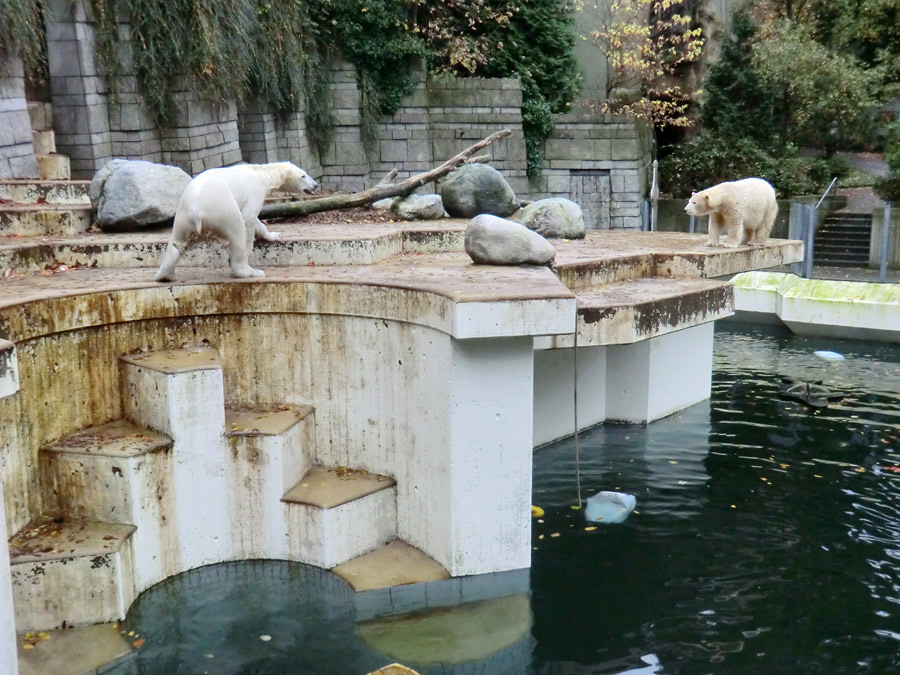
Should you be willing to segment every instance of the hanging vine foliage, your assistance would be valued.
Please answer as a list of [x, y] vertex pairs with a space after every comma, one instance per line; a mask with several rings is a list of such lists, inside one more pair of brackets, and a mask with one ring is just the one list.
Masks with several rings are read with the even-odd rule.
[[5, 64], [9, 54], [17, 54], [24, 63], [26, 75], [33, 80], [39, 82], [46, 81], [48, 76], [45, 35], [43, 27], [42, 4], [39, 0], [0, 0], [0, 64]]
[[375, 148], [380, 117], [394, 113], [420, 77], [416, 63], [428, 63], [433, 69], [462, 76], [519, 77], [522, 83], [522, 110], [530, 176], [540, 172], [542, 142], [553, 128], [556, 113], [564, 112], [578, 91], [579, 77], [573, 54], [574, 41], [571, 0], [449, 0], [438, 4], [421, 0], [111, 0], [90, 0], [96, 20], [98, 57], [114, 94], [118, 75], [136, 75], [145, 100], [160, 125], [171, 123], [175, 108], [174, 92], [194, 87], [208, 100], [221, 102], [257, 99], [279, 114], [304, 108], [308, 136], [320, 155], [327, 150], [336, 118], [331, 107], [330, 64], [339, 53], [355, 66], [360, 97], [360, 124], [363, 143], [369, 153]]

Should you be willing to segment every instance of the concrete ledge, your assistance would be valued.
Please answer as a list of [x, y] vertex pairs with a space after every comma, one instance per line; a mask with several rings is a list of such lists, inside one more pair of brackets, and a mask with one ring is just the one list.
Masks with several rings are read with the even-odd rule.
[[900, 285], [826, 280], [803, 279], [791, 274], [748, 272], [735, 276], [735, 307], [742, 320], [770, 322], [775, 317], [799, 335], [814, 335], [893, 342], [900, 342]]
[[[642, 278], [606, 285], [578, 293], [578, 347], [630, 344], [730, 316], [733, 311], [733, 292], [730, 283], [704, 279]], [[570, 348], [575, 345], [571, 334], [535, 340], [536, 348]]]
[[228, 314], [327, 314], [391, 320], [427, 326], [459, 338], [500, 337], [571, 332], [574, 328], [574, 295], [546, 268], [476, 266], [455, 258], [453, 264], [431, 265], [401, 258], [391, 264], [353, 267], [307, 267], [270, 269], [264, 279], [238, 280], [223, 276], [223, 270], [183, 269], [184, 282], [163, 285], [152, 281], [153, 270], [71, 270], [59, 275], [10, 278], [0, 288], [0, 335], [16, 341], [84, 328], [151, 319]]

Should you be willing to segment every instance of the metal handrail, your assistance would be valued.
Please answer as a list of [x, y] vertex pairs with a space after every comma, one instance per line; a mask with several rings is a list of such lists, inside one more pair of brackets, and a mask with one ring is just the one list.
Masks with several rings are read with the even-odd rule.
[[834, 177], [826, 190], [816, 205], [814, 209], [817, 211], [821, 204], [837, 182], [838, 178]]

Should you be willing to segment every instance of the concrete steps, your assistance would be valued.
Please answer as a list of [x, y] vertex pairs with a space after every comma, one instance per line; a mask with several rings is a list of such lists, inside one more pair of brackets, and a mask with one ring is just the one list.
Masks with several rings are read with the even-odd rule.
[[91, 205], [49, 204], [20, 204], [18, 205], [0, 205], [0, 235], [38, 236], [43, 235], [69, 235], [86, 232], [90, 227], [92, 220]]
[[814, 263], [822, 265], [864, 267], [868, 266], [872, 224], [872, 214], [852, 213], [835, 213], [829, 215], [816, 233], [814, 245]]
[[71, 181], [70, 161], [68, 156], [57, 153], [53, 128], [51, 104], [42, 102], [28, 102], [32, 131], [32, 145], [38, 167], [40, 178], [36, 180], [0, 180], [0, 235], [38, 236], [43, 235], [70, 235], [84, 232], [90, 227], [92, 220], [91, 206], [87, 193], [88, 181]]
[[289, 533], [291, 548], [303, 562], [329, 568], [379, 547], [397, 536], [396, 482], [389, 477], [341, 467], [331, 469], [321, 466], [314, 466], [283, 496], [283, 502], [288, 505]]
[[339, 467], [331, 469], [316, 464], [315, 412], [310, 405], [225, 406], [222, 364], [217, 350], [204, 345], [121, 356], [123, 419], [73, 433], [39, 449], [39, 472], [46, 519], [30, 524], [11, 539], [16, 626], [20, 632], [93, 624], [121, 619], [137, 594], [167, 577], [198, 566], [236, 559], [286, 559], [329, 568], [376, 549], [397, 537], [396, 484], [390, 477]]
[[91, 205], [88, 193], [90, 181], [47, 180], [10, 179], [0, 181], [0, 202], [9, 201], [19, 204]]
[[44, 630], [109, 622], [123, 618], [127, 609], [138, 593], [133, 575], [134, 557], [132, 536], [135, 526], [86, 520], [71, 520], [44, 518], [31, 523], [9, 539], [14, 611], [17, 632]]

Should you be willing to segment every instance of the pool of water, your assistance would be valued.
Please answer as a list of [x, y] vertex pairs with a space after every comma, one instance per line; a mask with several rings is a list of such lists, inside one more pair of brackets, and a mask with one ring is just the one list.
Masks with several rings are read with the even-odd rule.
[[[804, 339], [781, 332], [752, 329], [717, 331], [712, 399], [651, 425], [602, 425], [578, 437], [582, 496], [605, 489], [636, 494], [638, 507], [624, 524], [590, 525], [577, 507], [574, 441], [570, 438], [535, 453], [534, 500], [546, 513], [534, 526], [530, 600], [443, 612], [410, 622], [356, 624], [348, 589], [326, 571], [284, 562], [233, 563], [196, 570], [152, 588], [136, 602], [125, 626], [144, 642], [136, 657], [113, 670], [114, 675], [365, 673], [396, 659], [425, 673], [609, 674], [627, 672], [674, 674], [900, 673], [900, 347], [870, 343]], [[846, 397], [823, 410], [777, 396], [782, 377], [821, 382]], [[821, 348], [841, 352], [847, 359], [830, 363], [812, 354]]]

